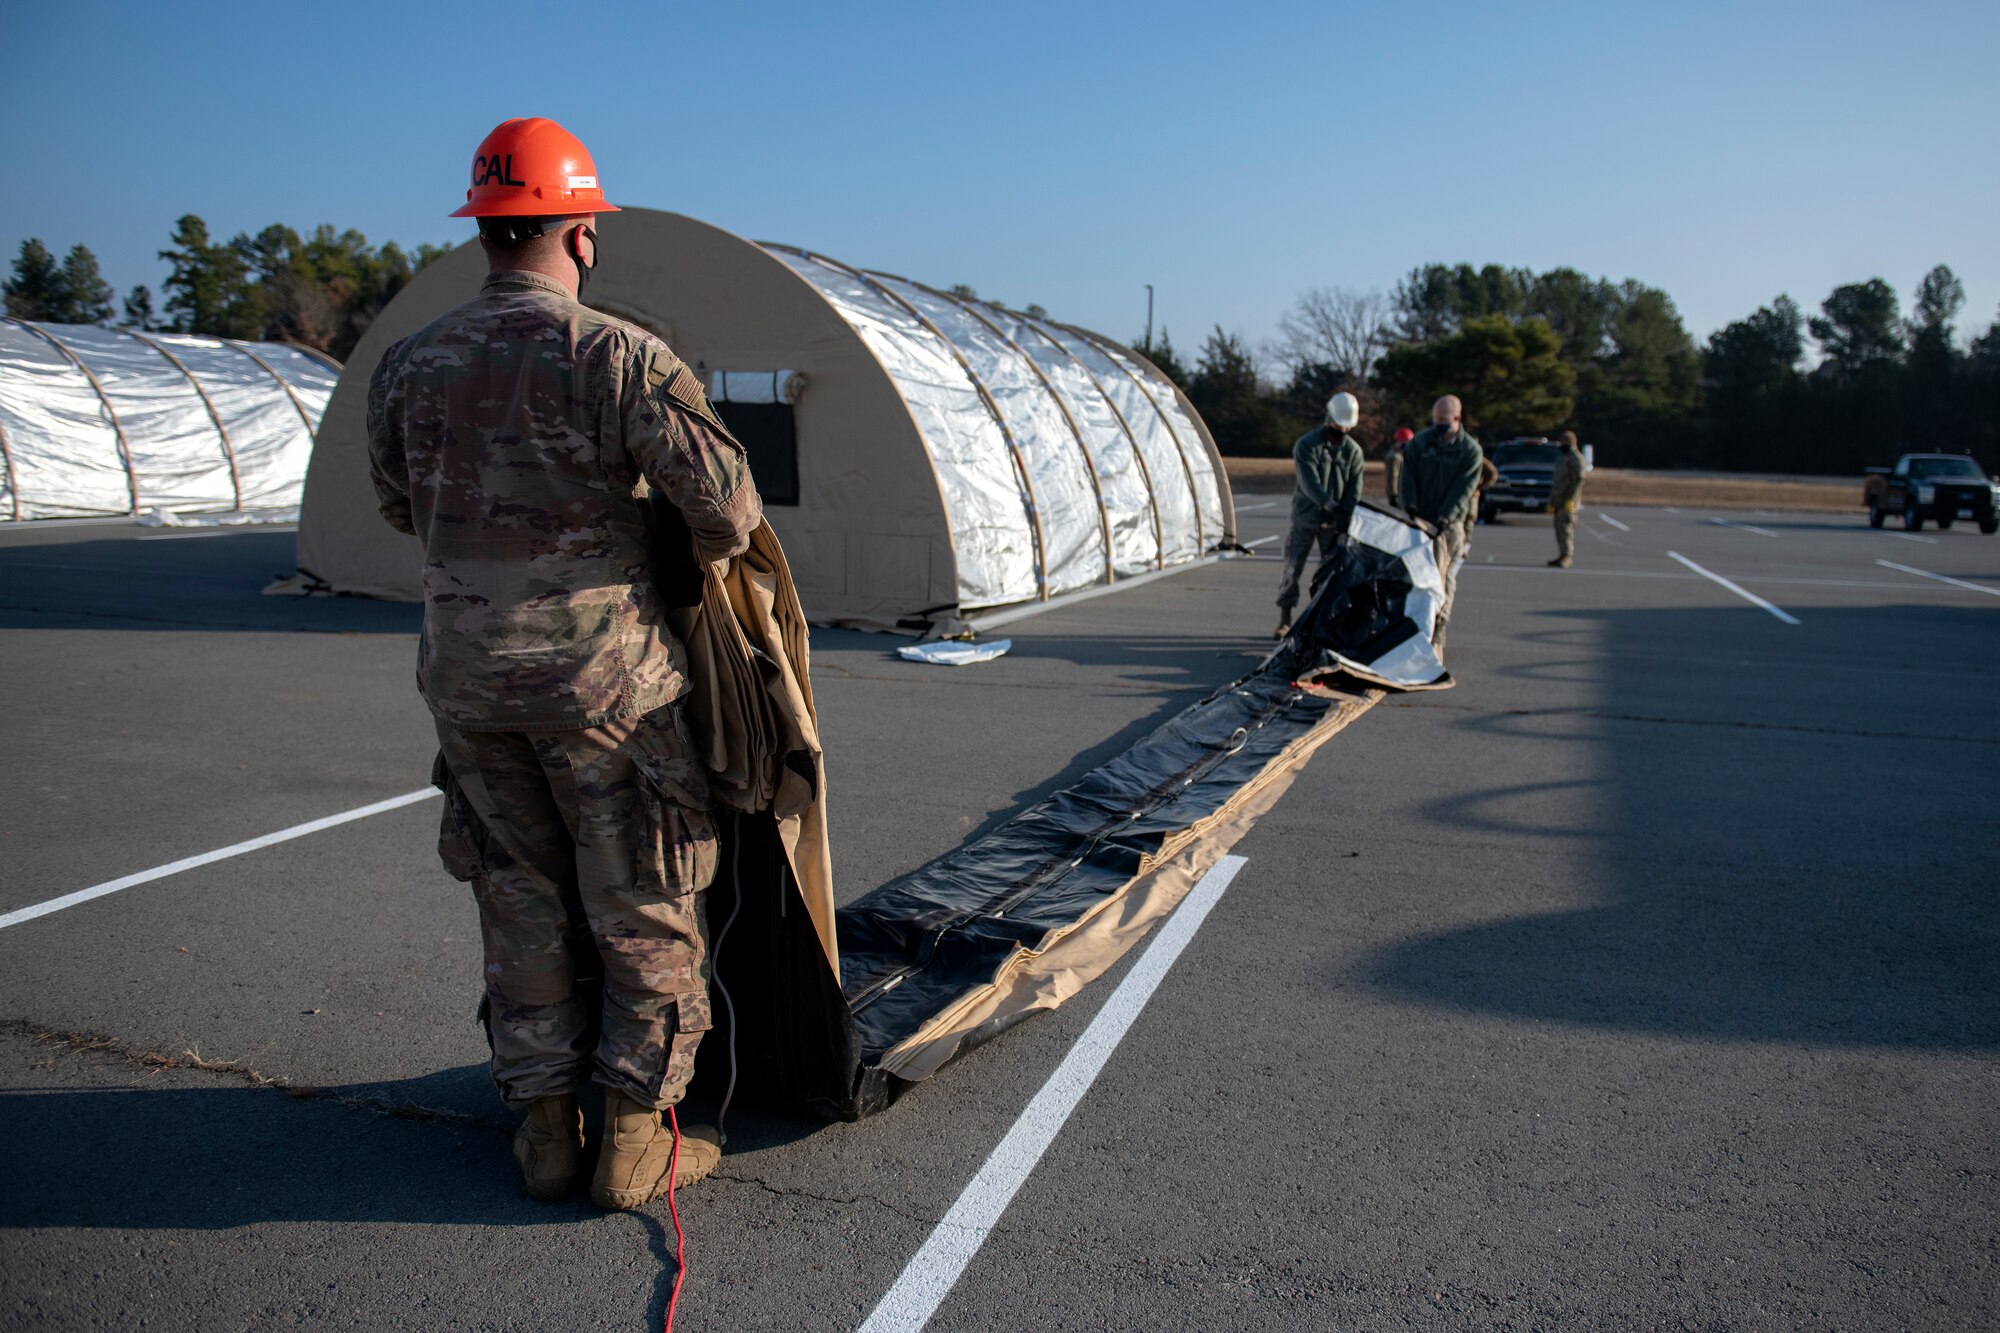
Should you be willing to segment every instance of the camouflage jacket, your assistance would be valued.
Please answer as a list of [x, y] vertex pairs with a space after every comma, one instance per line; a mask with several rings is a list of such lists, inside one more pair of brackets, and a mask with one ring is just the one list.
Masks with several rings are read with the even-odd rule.
[[1400, 485], [1402, 507], [1413, 515], [1444, 526], [1465, 521], [1474, 506], [1485, 455], [1474, 437], [1460, 429], [1448, 435], [1435, 425], [1420, 432], [1405, 446]]
[[677, 699], [686, 689], [684, 651], [669, 632], [652, 578], [652, 491], [660, 491], [685, 515], [699, 559], [713, 562], [743, 552], [762, 512], [743, 450], [713, 413], [697, 380], [661, 340], [625, 322], [582, 306], [556, 281], [531, 272], [496, 272], [477, 296], [391, 347], [372, 376], [368, 408], [372, 475], [385, 521], [423, 543], [425, 611], [417, 674], [419, 689], [436, 716], [466, 730], [572, 730], [647, 713]]
[[1332, 524], [1345, 530], [1359, 501], [1364, 467], [1361, 449], [1351, 436], [1323, 424], [1302, 436], [1294, 443], [1295, 489], [1292, 504], [1293, 527], [1316, 527]]
[[1553, 474], [1550, 497], [1552, 505], [1559, 507], [1574, 507], [1578, 504], [1585, 473], [1584, 460], [1580, 450], [1572, 450], [1565, 448]]

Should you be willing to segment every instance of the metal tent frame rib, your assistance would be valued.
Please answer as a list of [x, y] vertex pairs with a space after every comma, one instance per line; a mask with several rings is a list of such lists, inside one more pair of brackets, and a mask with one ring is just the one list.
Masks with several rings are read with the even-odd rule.
[[187, 365], [164, 346], [136, 329], [125, 328], [120, 330], [157, 352], [174, 366], [184, 377], [200, 399], [216, 430], [229, 467], [235, 511], [242, 512], [244, 507], [240, 473], [234, 447], [220, 415], [205, 388]]
[[[39, 512], [71, 513], [78, 504], [40, 472], [46, 459], [80, 458], [97, 447], [82, 433], [110, 425], [124, 484], [124, 507], [114, 508], [113, 492], [99, 492], [81, 511], [104, 515], [138, 515], [173, 467], [206, 455], [201, 417], [214, 432], [228, 476], [228, 491], [221, 492], [221, 468], [196, 499], [183, 494], [170, 502], [205, 512], [249, 512], [253, 489], [267, 497], [304, 484], [301, 464], [273, 470], [271, 448], [297, 449], [298, 438], [277, 425], [251, 428], [249, 442], [232, 433], [231, 422], [243, 428], [246, 413], [278, 405], [266, 384], [276, 387], [304, 427], [307, 448], [318, 432], [309, 402], [330, 391], [342, 364], [316, 349], [282, 344], [309, 364], [296, 387], [270, 358], [280, 355], [274, 346], [209, 335], [187, 335], [108, 325], [58, 326], [9, 316], [0, 317], [61, 357], [46, 370], [72, 386], [71, 372], [81, 375], [102, 421], [92, 425], [89, 398], [77, 389], [76, 410], [83, 412], [71, 431], [49, 435], [33, 421], [10, 432], [0, 423], [0, 452], [9, 504], [0, 521], [31, 521]], [[124, 393], [128, 415], [136, 403], [148, 408], [163, 387], [183, 384], [192, 394], [172, 406], [186, 421], [170, 456], [157, 456], [146, 413], [128, 421], [115, 404]], [[238, 355], [257, 367], [257, 372], [228, 372], [222, 368]], [[136, 362], [122, 360], [115, 350], [127, 338]], [[261, 437], [275, 429], [281, 444], [260, 448]], [[33, 494], [22, 496], [23, 478], [29, 480]]]
[[1060, 393], [1035, 361], [1019, 346], [1018, 342], [981, 309], [979, 303], [911, 280], [905, 280], [936, 297], [956, 303], [1014, 350], [1022, 363], [1041, 386], [1067, 425], [1085, 471], [1090, 480], [1098, 512], [1100, 541], [1105, 564], [1104, 583], [1109, 584], [1116, 582], [1109, 516], [1105, 503], [1101, 481], [1081, 429]]
[[1056, 324], [1055, 326], [1098, 348], [1112, 364], [1129, 377], [1153, 410], [1175, 444], [1194, 509], [1198, 549], [1204, 553], [1209, 549], [1205, 537], [1200, 492], [1194, 480], [1193, 469], [1179, 431], [1142, 378], [1120, 355], [1116, 346], [1083, 329], [1067, 324]]
[[21, 516], [20, 498], [17, 475], [12, 451], [4, 424], [0, 424], [0, 465], [4, 465], [4, 474], [8, 490], [11, 512], [9, 521], [19, 521]]
[[1066, 357], [1088, 380], [1116, 421], [1131, 447], [1134, 460], [1146, 488], [1154, 538], [1154, 566], [1155, 570], [1165, 568], [1165, 539], [1156, 486], [1138, 440], [1125, 416], [1099, 379], [1072, 349], [1053, 336], [1046, 322], [1020, 312], [1009, 311], [1018, 319]]
[[139, 495], [129, 440], [117, 413], [97, 376], [73, 349], [35, 322], [8, 317], [7, 322], [13, 323], [41, 337], [58, 350], [84, 377], [98, 397], [116, 438], [120, 461], [125, 472], [130, 503], [129, 513], [137, 515], [139, 511]]
[[841, 269], [860, 279], [906, 312], [943, 344], [966, 375], [1007, 444], [1035, 544], [1037, 601], [1049, 598], [1048, 544], [1045, 524], [1019, 444], [985, 381], [955, 341], [915, 306], [881, 280], [909, 282], [895, 275], [859, 270], [816, 256], [819, 261]]
[[[1199, 559], [1231, 538], [1228, 490], [1211, 443], [1182, 394], [1151, 363], [1091, 331], [986, 303], [884, 271], [861, 268], [802, 247], [764, 241], [758, 247], [783, 260], [859, 333], [916, 424], [959, 568], [960, 609], [989, 606], [995, 591], [1041, 602], [1076, 588], [1105, 585]], [[977, 537], [1004, 521], [1015, 544], [1003, 567]], [[1001, 487], [1008, 475], [1020, 507], [1017, 518]], [[980, 552], [968, 573], [968, 550]]]
[[307, 410], [290, 384], [266, 360], [241, 341], [219, 337], [218, 341], [248, 357], [266, 372], [281, 388], [297, 412], [310, 438], [315, 434], [315, 427]]

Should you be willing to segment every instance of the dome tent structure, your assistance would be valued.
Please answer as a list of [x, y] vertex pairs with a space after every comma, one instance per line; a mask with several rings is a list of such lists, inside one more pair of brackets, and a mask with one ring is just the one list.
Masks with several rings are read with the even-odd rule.
[[[772, 526], [784, 542], [808, 615], [817, 622], [918, 626], [1068, 594], [1197, 560], [1234, 543], [1234, 509], [1216, 448], [1187, 399], [1140, 355], [1103, 337], [780, 245], [753, 243], [687, 216], [630, 208], [596, 219], [605, 247], [586, 302], [661, 335], [706, 382], [720, 414], [747, 447]], [[421, 597], [418, 544], [379, 522], [367, 467], [366, 378], [390, 344], [475, 294], [486, 270], [479, 246], [465, 246], [424, 269], [377, 319], [350, 360], [356, 370], [336, 389], [312, 460], [297, 547], [301, 578], [337, 591], [404, 599]]]
[[293, 345], [86, 325], [45, 324], [6, 318], [0, 329], [0, 521], [128, 515], [155, 509], [176, 513], [243, 512], [297, 508], [316, 429], [339, 376], [339, 362]]

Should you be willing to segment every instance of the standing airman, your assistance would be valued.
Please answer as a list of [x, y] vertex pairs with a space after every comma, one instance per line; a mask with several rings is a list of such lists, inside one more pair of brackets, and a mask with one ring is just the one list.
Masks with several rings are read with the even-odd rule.
[[1552, 478], [1550, 500], [1559, 555], [1548, 563], [1557, 568], [1570, 568], [1573, 562], [1575, 526], [1586, 467], [1575, 432], [1565, 430], [1560, 437], [1562, 453]]
[[389, 348], [372, 377], [368, 410], [372, 475], [385, 521], [422, 543], [425, 612], [416, 674], [441, 746], [432, 777], [447, 796], [439, 852], [451, 874], [472, 884], [480, 915], [491, 1072], [505, 1100], [525, 1114], [513, 1150], [532, 1197], [561, 1198], [587, 1175], [578, 1095], [588, 1080], [602, 1086], [605, 1116], [591, 1195], [603, 1207], [630, 1208], [708, 1173], [721, 1155], [715, 1131], [660, 1123], [684, 1092], [711, 1013], [705, 978], [705, 894], [718, 860], [705, 771], [677, 702], [688, 688], [686, 653], [670, 631], [653, 579], [653, 492], [683, 514], [699, 561], [722, 562], [745, 549], [762, 513], [743, 450], [715, 416], [698, 381], [661, 339], [578, 301], [598, 257], [595, 215], [612, 211], [584, 145], [553, 120], [507, 120], [480, 145], [461, 215], [476, 218], [490, 271], [477, 296]]
[[1301, 574], [1316, 542], [1321, 563], [1331, 557], [1344, 537], [1360, 499], [1364, 463], [1360, 446], [1349, 433], [1359, 420], [1359, 402], [1352, 393], [1338, 392], [1328, 400], [1325, 423], [1301, 436], [1294, 444], [1295, 483], [1290, 530], [1284, 549], [1284, 565], [1277, 602], [1281, 617], [1274, 636], [1282, 640], [1290, 631], [1293, 613], [1299, 599]]

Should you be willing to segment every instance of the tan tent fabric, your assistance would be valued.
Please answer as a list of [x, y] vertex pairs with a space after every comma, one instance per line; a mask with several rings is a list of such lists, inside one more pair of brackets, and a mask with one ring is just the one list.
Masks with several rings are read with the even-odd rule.
[[[1146, 495], [1126, 496], [1097, 473], [1130, 447], [1108, 405], [1097, 414], [1067, 397], [1076, 389], [1007, 335], [1023, 318], [903, 283], [741, 237], [677, 214], [634, 208], [598, 218], [605, 256], [588, 289], [588, 303], [658, 333], [701, 375], [793, 371], [798, 503], [765, 508], [791, 559], [800, 600], [812, 622], [883, 628], [947, 621], [970, 610], [1058, 594], [1093, 578], [1104, 562], [1097, 528], [1115, 532], [1120, 520], [1053, 526], [1066, 505], [1151, 507]], [[466, 244], [421, 271], [369, 327], [326, 409], [307, 477], [297, 550], [301, 577], [271, 591], [325, 590], [405, 600], [421, 596], [417, 543], [380, 523], [368, 474], [365, 419], [368, 378], [390, 344], [476, 294], [486, 269], [481, 247]], [[1142, 357], [1095, 338], [1128, 359], [1187, 455], [1157, 481], [1183, 491], [1170, 510], [1200, 516], [1198, 530], [1172, 546], [1189, 558], [1234, 542], [1233, 510], [1220, 458], [1193, 408]]]
[[1005, 1027], [1034, 1012], [1056, 1008], [1107, 970], [1178, 906], [1204, 874], [1274, 806], [1314, 753], [1389, 693], [1381, 689], [1350, 690], [1338, 687], [1326, 690], [1341, 702], [1315, 726], [1288, 746], [1282, 756], [1213, 815], [1185, 829], [1144, 862], [1130, 884], [1073, 924], [1049, 933], [1037, 949], [1019, 951], [997, 970], [991, 983], [968, 993], [883, 1056], [881, 1068], [910, 1083], [932, 1075], [980, 1032]]
[[839, 974], [824, 769], [809, 676], [809, 639], [806, 623], [782, 548], [767, 521], [753, 533], [751, 549], [722, 568], [707, 567], [701, 604], [671, 614], [673, 627], [689, 654], [691, 688], [683, 703], [704, 749], [715, 803], [746, 812], [769, 810], [775, 816], [799, 888], [835, 977]]

